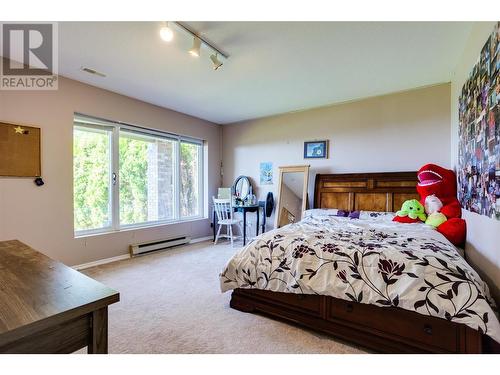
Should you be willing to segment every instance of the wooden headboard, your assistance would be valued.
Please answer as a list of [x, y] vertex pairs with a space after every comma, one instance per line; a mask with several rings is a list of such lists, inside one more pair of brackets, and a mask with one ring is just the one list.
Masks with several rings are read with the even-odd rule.
[[314, 208], [336, 208], [346, 210], [384, 211], [393, 212], [398, 211], [404, 201], [410, 199], [419, 199], [416, 189], [417, 179], [417, 172], [386, 172], [384, 173], [335, 174], [318, 174], [315, 181], [314, 204]]

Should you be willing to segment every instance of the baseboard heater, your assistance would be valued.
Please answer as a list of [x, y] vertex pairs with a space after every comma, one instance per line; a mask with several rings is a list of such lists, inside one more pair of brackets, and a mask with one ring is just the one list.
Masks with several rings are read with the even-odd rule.
[[131, 256], [136, 256], [161, 250], [184, 244], [189, 243], [192, 237], [186, 236], [180, 236], [178, 237], [173, 237], [161, 240], [130, 245], [130, 252]]

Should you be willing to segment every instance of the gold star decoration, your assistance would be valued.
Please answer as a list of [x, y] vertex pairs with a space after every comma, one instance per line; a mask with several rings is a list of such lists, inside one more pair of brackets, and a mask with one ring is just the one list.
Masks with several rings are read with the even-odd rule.
[[16, 134], [24, 134], [24, 129], [20, 126], [16, 126], [18, 127], [14, 128]]

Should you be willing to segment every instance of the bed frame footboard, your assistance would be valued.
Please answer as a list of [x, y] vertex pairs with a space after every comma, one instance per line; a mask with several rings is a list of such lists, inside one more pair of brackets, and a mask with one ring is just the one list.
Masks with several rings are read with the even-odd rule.
[[387, 353], [468, 353], [475, 354], [483, 352], [483, 335], [467, 326], [393, 307], [380, 307], [366, 304], [351, 302], [327, 296], [282, 293], [252, 289], [235, 289], [232, 294], [230, 306], [235, 309], [245, 312], [259, 312], [304, 326], [319, 332], [325, 333], [341, 339], [367, 348], [376, 352]]

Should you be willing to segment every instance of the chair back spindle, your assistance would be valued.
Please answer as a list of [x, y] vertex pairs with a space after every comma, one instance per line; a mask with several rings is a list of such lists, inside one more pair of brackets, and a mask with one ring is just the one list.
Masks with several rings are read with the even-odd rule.
[[233, 218], [231, 206], [231, 200], [229, 199], [220, 199], [213, 197], [213, 200], [214, 206], [218, 221], [226, 220], [231, 219]]

